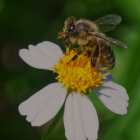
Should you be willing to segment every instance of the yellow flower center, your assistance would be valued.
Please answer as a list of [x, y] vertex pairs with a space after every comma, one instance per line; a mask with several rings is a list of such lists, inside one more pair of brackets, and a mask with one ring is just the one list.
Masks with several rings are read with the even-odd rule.
[[107, 68], [99, 68], [98, 70], [99, 64], [99, 62], [96, 63], [95, 67], [91, 69], [90, 59], [91, 58], [87, 57], [86, 52], [83, 53], [78, 56], [76, 60], [72, 61], [70, 60], [77, 54], [77, 50], [69, 50], [69, 47], [67, 47], [66, 50], [66, 56], [64, 56], [60, 57], [60, 60], [58, 60], [58, 64], [55, 64], [53, 68], [54, 68], [54, 73], [58, 73], [58, 76], [55, 78], [58, 79], [58, 82], [62, 82], [65, 86], [68, 90], [68, 88], [74, 90], [79, 91], [77, 92], [82, 92], [86, 93], [87, 88], [88, 89], [91, 90], [93, 86], [97, 86], [98, 88], [98, 84], [100, 84], [104, 82], [100, 80], [105, 76], [109, 75], [109, 73], [103, 74], [99, 73], [103, 70]]

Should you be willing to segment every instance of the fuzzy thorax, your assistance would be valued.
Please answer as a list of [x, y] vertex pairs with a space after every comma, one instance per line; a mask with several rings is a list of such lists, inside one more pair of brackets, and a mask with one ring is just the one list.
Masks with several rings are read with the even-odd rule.
[[71, 61], [72, 57], [77, 54], [77, 50], [69, 50], [69, 46], [67, 49], [66, 47], [66, 56], [60, 57], [60, 60], [58, 60], [58, 64], [55, 64], [53, 68], [54, 69], [54, 73], [58, 73], [58, 76], [55, 78], [58, 79], [58, 82], [62, 82], [68, 90], [69, 89], [75, 90], [79, 92], [84, 92], [85, 94], [87, 89], [91, 90], [94, 86], [98, 87], [98, 84], [102, 84], [104, 82], [102, 81], [101, 81], [103, 77], [109, 75], [109, 73], [103, 74], [99, 73], [103, 70], [107, 68], [97, 68], [99, 67], [99, 63], [97, 62], [95, 67], [92, 70], [91, 68], [90, 59], [91, 58], [87, 57], [86, 52], [85, 52], [80, 55], [79, 55], [77, 59], [73, 61]]

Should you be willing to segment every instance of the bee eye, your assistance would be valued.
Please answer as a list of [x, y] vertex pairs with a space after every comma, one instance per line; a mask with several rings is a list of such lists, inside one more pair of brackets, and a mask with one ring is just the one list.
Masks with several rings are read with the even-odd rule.
[[73, 31], [75, 29], [75, 25], [74, 24], [70, 24], [68, 27], [68, 31]]

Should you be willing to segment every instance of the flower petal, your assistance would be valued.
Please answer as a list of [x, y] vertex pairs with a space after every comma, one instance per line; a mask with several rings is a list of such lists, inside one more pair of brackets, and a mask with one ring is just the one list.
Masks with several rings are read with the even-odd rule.
[[56, 64], [58, 59], [63, 55], [63, 53], [59, 46], [51, 42], [47, 41], [40, 43], [35, 46], [31, 45], [29, 45], [29, 50], [27, 49], [21, 49], [19, 52], [20, 57], [28, 64], [33, 67], [41, 69], [48, 69], [54, 66], [54, 64]]
[[65, 134], [68, 140], [86, 140], [87, 137], [90, 140], [95, 140], [97, 139], [98, 123], [98, 119], [96, 111], [93, 105], [89, 99], [84, 95], [81, 95], [81, 94], [77, 92], [77, 93], [74, 92], [70, 94], [69, 95], [66, 101], [65, 107], [64, 118]]
[[32, 122], [32, 126], [40, 126], [47, 122], [48, 121], [55, 116], [63, 104], [64, 103], [67, 91], [67, 90], [62, 83], [54, 83], [50, 84], [33, 95], [28, 99], [20, 104], [19, 107], [19, 111], [21, 115], [27, 115], [26, 120], [30, 122]]
[[93, 90], [95, 93], [100, 99], [108, 109], [109, 109], [113, 112], [117, 113], [118, 114], [125, 114], [127, 113], [127, 109], [126, 107], [128, 106], [128, 102], [127, 102], [129, 98], [126, 92], [126, 89], [120, 85], [117, 84], [111, 81], [106, 80], [108, 79], [103, 79], [104, 83], [105, 82], [104, 84], [100, 84], [99, 87], [93, 87]]

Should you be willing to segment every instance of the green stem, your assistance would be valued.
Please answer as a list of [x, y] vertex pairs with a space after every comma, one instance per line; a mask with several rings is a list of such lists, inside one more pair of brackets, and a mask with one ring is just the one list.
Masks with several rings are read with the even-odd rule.
[[56, 126], [62, 115], [64, 111], [64, 106], [65, 102], [63, 105], [53, 120], [53, 121], [46, 132], [41, 139], [42, 140], [47, 140], [50, 135]]

